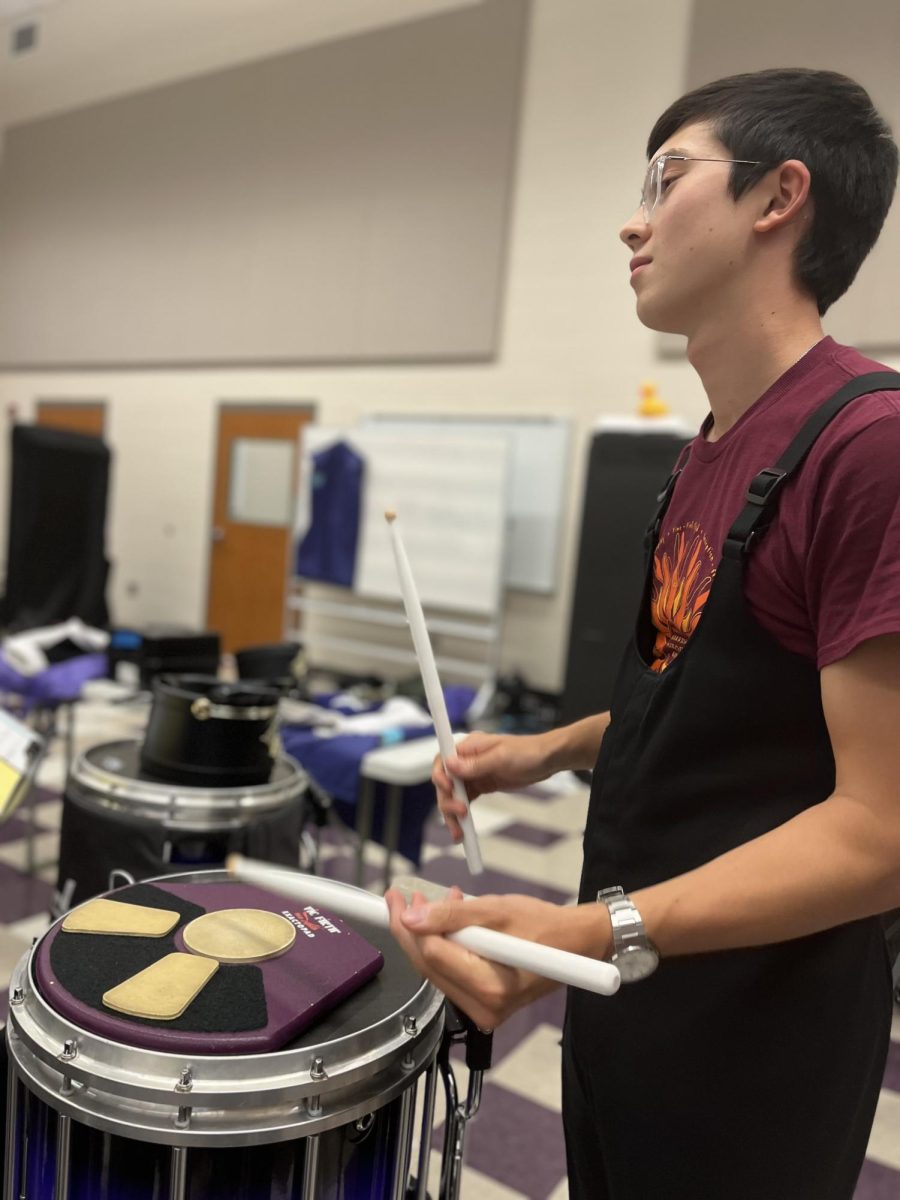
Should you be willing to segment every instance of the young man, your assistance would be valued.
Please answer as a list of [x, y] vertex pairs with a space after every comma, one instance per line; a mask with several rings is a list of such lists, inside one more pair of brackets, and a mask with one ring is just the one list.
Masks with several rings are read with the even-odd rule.
[[[490, 964], [436, 935], [477, 923], [620, 964], [625, 983], [612, 999], [569, 989], [564, 1041], [564, 1117], [572, 1200], [850, 1200], [863, 1159], [883, 1073], [891, 1018], [890, 969], [880, 914], [900, 906], [900, 392], [900, 376], [824, 336], [819, 318], [848, 287], [882, 227], [895, 188], [898, 149], [862, 87], [831, 71], [775, 70], [721, 80], [686, 95], [661, 116], [650, 136], [641, 205], [623, 230], [639, 320], [654, 329], [683, 333], [712, 411], [681, 461], [650, 534], [647, 591], [608, 712], [534, 738], [473, 734], [448, 764], [473, 796], [527, 784], [560, 769], [595, 766], [578, 906], [562, 908], [521, 896], [406, 905], [389, 893], [394, 933], [418, 968], [482, 1027], [493, 1026], [553, 985], [525, 973]], [[880, 372], [828, 422], [823, 405], [856, 377]], [[456, 830], [461, 813], [442, 768], [435, 766], [440, 808]], [[804, 443], [774, 469], [804, 426]], [[818, 411], [822, 428], [805, 427]]]

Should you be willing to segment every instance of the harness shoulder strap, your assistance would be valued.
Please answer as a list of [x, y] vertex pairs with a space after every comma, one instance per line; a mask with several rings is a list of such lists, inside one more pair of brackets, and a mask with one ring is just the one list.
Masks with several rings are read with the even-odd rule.
[[817, 439], [830, 422], [853, 400], [863, 395], [886, 390], [900, 390], [900, 372], [871, 372], [850, 380], [810, 416], [774, 467], [765, 468], [756, 475], [749, 485], [745, 506], [730, 529], [723, 547], [723, 557], [744, 560], [754, 542], [765, 530], [773, 519], [784, 483], [794, 474], [803, 462]]
[[674, 468], [657, 497], [657, 507], [644, 535], [644, 548], [647, 555], [652, 553], [666, 512], [669, 506], [675, 486], [689, 455], [691, 445], [690, 441], [680, 452]]

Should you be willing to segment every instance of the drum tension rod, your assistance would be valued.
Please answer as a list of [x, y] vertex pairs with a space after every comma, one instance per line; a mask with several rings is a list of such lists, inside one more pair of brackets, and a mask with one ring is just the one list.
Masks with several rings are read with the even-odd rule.
[[[325, 1071], [323, 1058], [319, 1057], [315, 1057], [309, 1072], [310, 1077], [313, 1081], [318, 1082], [325, 1081], [328, 1077], [327, 1072]], [[317, 1094], [307, 1098], [306, 1103], [307, 1112], [311, 1116], [316, 1117], [321, 1115], [322, 1111], [321, 1096]]]
[[[191, 1092], [193, 1085], [192, 1069], [189, 1065], [182, 1069], [178, 1082], [175, 1085], [175, 1091], [182, 1094]], [[190, 1124], [192, 1112], [192, 1106], [179, 1106], [174, 1124], [179, 1128], [185, 1128]]]
[[[64, 1062], [70, 1062], [76, 1058], [78, 1053], [76, 1040], [72, 1039], [67, 1039], [64, 1043], [63, 1049], [58, 1056], [59, 1061]], [[72, 1094], [74, 1090], [74, 1083], [70, 1075], [64, 1073], [62, 1077], [62, 1082], [60, 1088], [60, 1094], [63, 1096], [68, 1096]]]
[[[414, 1038], [418, 1036], [418, 1029], [416, 1016], [411, 1015], [407, 1015], [404, 1020], [404, 1032], [409, 1036]], [[415, 1060], [412, 1052], [410, 1049], [401, 1062], [401, 1067], [405, 1070], [411, 1070], [415, 1065]]]

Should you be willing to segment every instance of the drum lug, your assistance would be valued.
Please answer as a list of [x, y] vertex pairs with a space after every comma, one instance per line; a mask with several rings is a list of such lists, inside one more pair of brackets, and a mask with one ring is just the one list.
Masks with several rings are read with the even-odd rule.
[[67, 1039], [64, 1044], [63, 1050], [58, 1056], [60, 1061], [68, 1062], [74, 1060], [78, 1053], [76, 1040], [72, 1039]]
[[177, 1128], [185, 1128], [190, 1125], [192, 1114], [192, 1106], [181, 1106], [178, 1110], [174, 1123]]
[[175, 1091], [179, 1093], [191, 1092], [193, 1086], [192, 1069], [188, 1066], [183, 1069], [178, 1081], [175, 1085]]
[[208, 720], [211, 715], [212, 704], [208, 697], [203, 696], [195, 698], [190, 707], [191, 714], [198, 720], [203, 721]]
[[[309, 1074], [311, 1079], [316, 1082], [320, 1082], [325, 1081], [328, 1077], [324, 1067], [324, 1060], [320, 1057], [315, 1057], [313, 1061]], [[317, 1117], [321, 1115], [322, 1111], [321, 1096], [317, 1094], [306, 1099], [306, 1106], [308, 1114], [313, 1117]]]
[[324, 1060], [320, 1057], [315, 1057], [310, 1070], [310, 1078], [314, 1081], [318, 1082], [326, 1080], [328, 1077], [324, 1067]]
[[[418, 1029], [416, 1016], [408, 1015], [404, 1019], [404, 1032], [409, 1036], [415, 1038], [418, 1034]], [[408, 1051], [401, 1063], [402, 1070], [412, 1070], [415, 1065], [415, 1061], [412, 1051]]]
[[13, 989], [10, 999], [10, 1004], [17, 1006], [23, 1004], [25, 997], [24, 991], [21, 987], [17, 986], [13, 988]]

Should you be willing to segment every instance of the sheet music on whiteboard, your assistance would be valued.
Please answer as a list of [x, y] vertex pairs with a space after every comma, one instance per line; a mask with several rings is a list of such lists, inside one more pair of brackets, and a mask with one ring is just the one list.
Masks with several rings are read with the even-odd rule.
[[504, 584], [508, 587], [543, 594], [553, 594], [559, 586], [559, 556], [562, 526], [568, 495], [572, 446], [572, 429], [570, 420], [553, 416], [462, 415], [379, 413], [363, 417], [361, 428], [388, 431], [398, 436], [430, 436], [501, 439], [507, 444], [507, 486]]
[[387, 429], [357, 427], [347, 430], [309, 425], [303, 431], [303, 463], [300, 477], [308, 476], [311, 455], [341, 439], [356, 449], [366, 462], [362, 513], [353, 590], [356, 595], [395, 600], [399, 598], [396, 569], [384, 517], [385, 510], [394, 509], [403, 521], [404, 539], [423, 605], [493, 617], [500, 610], [505, 558], [508, 446], [505, 440], [486, 436], [448, 436], [445, 429], [399, 436]]

